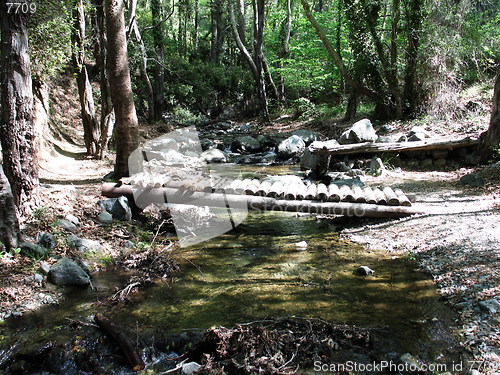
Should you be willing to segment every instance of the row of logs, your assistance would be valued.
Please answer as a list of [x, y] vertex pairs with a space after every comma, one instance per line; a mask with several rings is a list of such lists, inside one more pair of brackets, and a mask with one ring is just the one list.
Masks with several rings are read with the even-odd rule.
[[[184, 189], [190, 191], [200, 191], [210, 193], [243, 194], [269, 197], [277, 199], [298, 200], [316, 200], [328, 202], [341, 202], [364, 203], [394, 206], [411, 206], [410, 199], [399, 189], [393, 189], [389, 187], [377, 188], [331, 184], [327, 186], [323, 183], [306, 185], [301, 183], [284, 184], [280, 181], [272, 182], [267, 180], [261, 181], [257, 179], [245, 179], [215, 178], [201, 178], [190, 181], [171, 181], [167, 184], [162, 183], [161, 178], [152, 178], [153, 183], [149, 186], [155, 188], [166, 187]], [[140, 185], [138, 178], [130, 178], [123, 182]]]

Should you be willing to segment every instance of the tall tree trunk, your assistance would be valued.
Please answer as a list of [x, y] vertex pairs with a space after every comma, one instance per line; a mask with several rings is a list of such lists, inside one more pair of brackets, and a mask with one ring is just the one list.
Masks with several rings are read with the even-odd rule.
[[17, 208], [14, 203], [14, 199], [9, 182], [5, 175], [1, 163], [0, 166], [0, 240], [4, 245], [7, 251], [17, 247], [20, 239], [20, 233]]
[[6, 1], [1, 1], [0, 6], [1, 34], [2, 48], [1, 52], [0, 103], [1, 110], [0, 129], [0, 139], [2, 147], [3, 163], [3, 168], [12, 190], [14, 203], [21, 211], [25, 211], [33, 204], [37, 204], [37, 190], [39, 183], [37, 153], [35, 142], [36, 136], [33, 121], [33, 96], [29, 53], [28, 48], [28, 31], [27, 27], [28, 13], [15, 12], [13, 7], [9, 12]]
[[129, 156], [138, 146], [138, 122], [133, 99], [127, 53], [127, 44], [125, 34], [123, 7], [123, 0], [105, 0], [107, 43], [108, 57], [107, 64], [107, 68], [111, 92], [111, 97], [115, 113], [116, 121], [115, 133], [116, 159], [114, 171], [114, 177], [118, 179], [129, 175], [128, 160]]
[[100, 154], [100, 127], [95, 116], [94, 103], [92, 89], [88, 76], [85, 61], [85, 18], [83, 4], [83, 0], [76, 0], [74, 5], [73, 14], [73, 28], [71, 37], [72, 43], [72, 58], [74, 73], [75, 74], [78, 88], [84, 134], [84, 141], [88, 156], [98, 158]]
[[286, 97], [284, 76], [282, 72], [284, 68], [284, 60], [288, 58], [289, 54], [289, 44], [291, 32], [292, 22], [292, 0], [287, 0], [286, 2], [287, 14], [285, 22], [283, 22], [281, 32], [281, 38], [282, 46], [278, 56], [279, 60], [278, 66], [280, 71], [278, 79], [278, 83], [277, 87], [278, 93], [278, 101], [285, 102]]
[[96, 8], [95, 15], [95, 22], [97, 33], [95, 40], [94, 55], [100, 76], [101, 109], [100, 120], [100, 150], [99, 159], [103, 159], [104, 153], [108, 148], [108, 145], [112, 135], [115, 122], [115, 118], [113, 106], [111, 99], [111, 95], [108, 74], [106, 69], [107, 59], [107, 41], [105, 15], [103, 7], [103, 0], [94, 0], [94, 4]]
[[222, 14], [222, 7], [221, 0], [211, 0], [211, 41], [210, 58], [211, 62], [215, 64], [219, 63], [220, 50], [221, 28], [220, 26]]
[[417, 66], [419, 49], [421, 33], [423, 4], [423, 0], [410, 0], [407, 18], [407, 45], [405, 53], [407, 57], [405, 74], [404, 79], [403, 102], [405, 107], [404, 110], [406, 116], [413, 116], [417, 112], [418, 92], [416, 78]]
[[151, 0], [152, 25], [156, 25], [153, 29], [153, 40], [155, 51], [155, 62], [153, 68], [153, 78], [154, 108], [154, 120], [159, 121], [163, 119], [164, 101], [164, 56], [163, 39], [161, 23], [161, 4], [160, 0]]
[[482, 134], [480, 146], [480, 159], [482, 163], [487, 163], [494, 155], [494, 151], [500, 152], [500, 68], [499, 66], [496, 78], [492, 105], [492, 109], [489, 127], [486, 133]]

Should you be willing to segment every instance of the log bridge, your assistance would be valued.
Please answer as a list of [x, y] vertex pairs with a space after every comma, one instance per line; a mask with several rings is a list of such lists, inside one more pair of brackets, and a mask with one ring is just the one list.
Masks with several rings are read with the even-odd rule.
[[129, 178], [123, 178], [118, 184], [112, 183], [105, 183], [102, 188], [102, 194], [107, 197], [117, 197], [124, 195], [129, 198], [143, 200], [157, 203], [194, 204], [191, 202], [203, 200], [205, 205], [216, 207], [229, 207], [246, 202], [248, 209], [299, 212], [364, 217], [374, 217], [399, 218], [413, 215], [421, 212], [412, 207], [410, 200], [402, 190], [388, 187], [366, 187], [331, 184], [327, 185], [321, 183], [307, 185], [302, 182], [286, 184], [280, 181], [249, 179], [237, 179], [221, 178], [210, 181], [206, 179], [189, 184], [184, 181], [163, 181], [161, 177], [147, 176], [133, 176]]

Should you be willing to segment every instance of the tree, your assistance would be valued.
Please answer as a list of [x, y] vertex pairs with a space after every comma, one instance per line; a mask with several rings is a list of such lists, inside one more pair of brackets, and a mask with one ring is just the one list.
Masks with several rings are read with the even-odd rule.
[[486, 163], [493, 157], [494, 151], [498, 151], [500, 147], [500, 68], [498, 68], [495, 84], [490, 122], [488, 130], [483, 134], [482, 134], [480, 146], [481, 162]]
[[73, 29], [71, 38], [72, 42], [72, 56], [73, 68], [76, 78], [81, 108], [81, 114], [84, 132], [84, 142], [87, 150], [87, 154], [95, 158], [99, 158], [101, 145], [100, 138], [100, 125], [96, 119], [92, 89], [88, 76], [85, 61], [85, 17], [83, 4], [83, 0], [76, 0], [73, 11]]
[[133, 151], [138, 147], [138, 122], [133, 99], [127, 53], [127, 43], [125, 33], [123, 5], [123, 0], [105, 0], [106, 25], [107, 39], [107, 50], [108, 54], [107, 65], [108, 78], [110, 83], [111, 99], [114, 107], [116, 123], [115, 130], [116, 161], [114, 171], [114, 177], [118, 179], [128, 175], [128, 158]]
[[28, 49], [28, 32], [27, 25], [29, 12], [15, 11], [14, 7], [9, 7], [6, 1], [2, 1], [0, 5], [1, 13], [1, 36], [2, 44], [0, 82], [1, 106], [0, 132], [3, 160], [3, 169], [11, 187], [14, 203], [22, 212], [37, 202], [38, 174], [37, 154], [35, 144], [35, 131], [33, 121], [33, 99], [30, 60]]
[[14, 202], [14, 197], [13, 197], [9, 182], [4, 174], [2, 166], [0, 164], [0, 240], [4, 245], [7, 251], [17, 247], [20, 238], [20, 234], [17, 208]]
[[153, 27], [153, 35], [155, 55], [155, 61], [153, 67], [153, 90], [154, 96], [153, 100], [154, 108], [154, 120], [158, 121], [163, 118], [164, 100], [164, 53], [162, 29], [163, 21], [161, 18], [162, 11], [161, 2], [160, 0], [151, 0], [151, 11]]

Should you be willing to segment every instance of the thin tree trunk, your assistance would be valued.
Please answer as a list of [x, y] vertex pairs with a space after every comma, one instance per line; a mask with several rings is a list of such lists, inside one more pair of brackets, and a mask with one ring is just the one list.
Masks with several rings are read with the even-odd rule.
[[163, 119], [164, 101], [164, 65], [163, 61], [164, 57], [163, 40], [161, 23], [161, 4], [160, 0], [151, 0], [151, 4], [152, 24], [157, 26], [153, 28], [153, 40], [155, 51], [155, 62], [153, 68], [153, 78], [154, 108], [154, 120], [159, 121]]
[[103, 159], [104, 153], [108, 148], [108, 145], [112, 135], [115, 122], [115, 118], [113, 106], [111, 99], [110, 87], [109, 83], [108, 74], [106, 69], [107, 59], [107, 41], [104, 9], [102, 0], [94, 0], [94, 4], [96, 8], [95, 17], [95, 22], [97, 31], [96, 44], [94, 48], [94, 54], [99, 71], [100, 77], [101, 108], [100, 121], [100, 150], [99, 159]]
[[274, 81], [268, 65], [267, 60], [264, 55], [263, 64], [263, 69], [269, 85], [271, 87], [271, 91], [274, 98], [274, 99], [279, 100], [280, 96], [278, 90], [278, 89]]
[[123, 8], [123, 0], [105, 0], [107, 43], [108, 56], [107, 67], [111, 92], [111, 97], [115, 111], [116, 123], [115, 133], [116, 157], [114, 172], [114, 177], [118, 179], [128, 175], [129, 171], [128, 164], [128, 159], [130, 155], [138, 146], [138, 123], [132, 93], [127, 51], [127, 44], [125, 36], [125, 30]]
[[211, 62], [215, 64], [219, 63], [220, 47], [221, 30], [220, 25], [222, 13], [222, 9], [221, 0], [212, 0], [211, 5], [211, 43], [210, 58]]
[[31, 205], [37, 203], [37, 190], [39, 183], [37, 153], [35, 141], [36, 136], [33, 121], [33, 99], [30, 61], [28, 49], [28, 13], [9, 11], [6, 2], [2, 1], [0, 5], [1, 34], [2, 46], [1, 54], [0, 101], [1, 112], [0, 127], [0, 139], [2, 147], [3, 163], [3, 169], [11, 187], [15, 205], [22, 211], [28, 210]]
[[292, 23], [292, 0], [286, 0], [287, 16], [286, 20], [283, 25], [281, 36], [282, 40], [282, 46], [281, 50], [279, 54], [279, 67], [280, 71], [278, 79], [278, 101], [285, 102], [286, 95], [285, 92], [285, 85], [284, 76], [282, 72], [284, 68], [284, 60], [288, 58], [289, 54], [289, 45]]
[[0, 242], [2, 242], [5, 247], [6, 251], [10, 251], [12, 249], [17, 247], [20, 239], [20, 233], [18, 217], [18, 211], [16, 206], [14, 203], [14, 199], [8, 179], [5, 175], [1, 163], [0, 165]]
[[81, 110], [81, 114], [84, 132], [84, 142], [88, 155], [98, 159], [100, 152], [100, 127], [95, 116], [94, 103], [92, 89], [88, 76], [85, 61], [85, 18], [83, 4], [83, 0], [76, 0], [73, 11], [73, 28], [71, 37], [72, 41], [72, 57], [74, 73], [75, 74], [78, 88]]
[[500, 67], [497, 72], [492, 105], [492, 109], [489, 128], [481, 137], [480, 150], [481, 158], [480, 156], [481, 162], [486, 163], [490, 161], [493, 157], [495, 152], [497, 153], [496, 157], [498, 158], [498, 154], [500, 151]]

